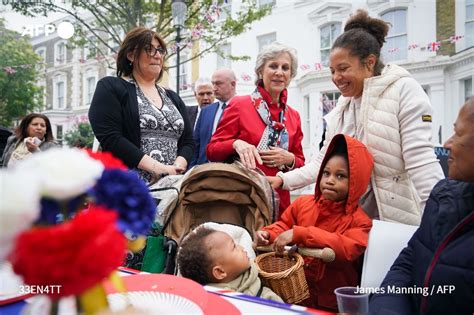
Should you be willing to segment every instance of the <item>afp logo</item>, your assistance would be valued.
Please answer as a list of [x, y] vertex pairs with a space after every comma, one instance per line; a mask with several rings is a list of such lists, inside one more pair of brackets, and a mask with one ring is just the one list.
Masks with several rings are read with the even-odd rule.
[[23, 36], [28, 35], [31, 37], [35, 37], [43, 35], [48, 36], [56, 32], [59, 37], [63, 39], [67, 39], [71, 38], [74, 34], [74, 25], [69, 22], [65, 21], [58, 24], [57, 27], [53, 24], [30, 24], [25, 26], [23, 31], [21, 35]]

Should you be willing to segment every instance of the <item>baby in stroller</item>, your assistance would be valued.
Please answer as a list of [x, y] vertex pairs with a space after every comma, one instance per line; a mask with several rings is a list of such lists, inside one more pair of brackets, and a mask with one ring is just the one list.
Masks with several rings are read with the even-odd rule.
[[227, 233], [212, 227], [207, 224], [202, 224], [188, 234], [182, 241], [178, 252], [177, 259], [179, 270], [182, 276], [193, 280], [203, 285], [208, 285], [224, 289], [228, 289], [274, 301], [283, 302], [281, 298], [268, 288], [264, 287], [258, 275], [258, 270], [253, 260], [248, 256], [255, 257], [253, 252], [249, 255], [243, 247], [235, 242], [233, 238]]

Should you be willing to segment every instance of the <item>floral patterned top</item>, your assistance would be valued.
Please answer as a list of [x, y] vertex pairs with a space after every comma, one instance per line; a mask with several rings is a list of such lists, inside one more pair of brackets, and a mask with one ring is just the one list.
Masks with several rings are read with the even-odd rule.
[[[145, 95], [133, 78], [128, 81], [135, 84], [137, 93], [141, 139], [140, 147], [143, 152], [159, 162], [168, 165], [172, 165], [177, 157], [178, 145], [178, 141], [184, 131], [184, 120], [179, 111], [168, 96], [163, 88], [157, 85], [156, 87], [164, 104], [161, 109], [157, 108]], [[139, 170], [140, 176], [148, 183], [152, 180], [152, 175], [145, 171]]]

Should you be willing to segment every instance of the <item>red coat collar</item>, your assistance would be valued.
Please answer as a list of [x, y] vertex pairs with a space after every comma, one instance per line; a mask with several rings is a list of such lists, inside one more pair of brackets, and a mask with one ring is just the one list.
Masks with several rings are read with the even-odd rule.
[[[258, 90], [262, 96], [262, 97], [268, 105], [268, 106], [277, 105], [272, 102], [272, 98], [267, 90], [263, 87], [263, 83], [259, 83], [257, 86]], [[281, 92], [280, 97], [280, 105], [282, 105], [281, 107], [283, 108], [287, 106], [287, 89], [285, 89]]]

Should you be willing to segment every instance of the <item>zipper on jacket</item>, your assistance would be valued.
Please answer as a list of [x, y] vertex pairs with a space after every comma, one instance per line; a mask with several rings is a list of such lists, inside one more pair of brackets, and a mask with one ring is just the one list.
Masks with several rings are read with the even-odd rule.
[[[454, 227], [443, 240], [440, 245], [435, 252], [435, 253], [426, 273], [423, 287], [428, 287], [431, 276], [434, 269], [439, 259], [442, 252], [448, 244], [453, 238], [457, 234], [468, 224], [472, 221], [474, 221], [474, 212], [473, 212], [465, 218]], [[423, 296], [421, 301], [420, 310], [420, 314], [426, 314], [428, 301], [428, 296]]]

